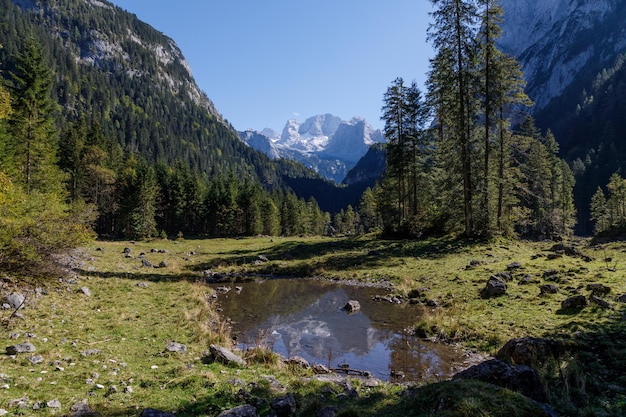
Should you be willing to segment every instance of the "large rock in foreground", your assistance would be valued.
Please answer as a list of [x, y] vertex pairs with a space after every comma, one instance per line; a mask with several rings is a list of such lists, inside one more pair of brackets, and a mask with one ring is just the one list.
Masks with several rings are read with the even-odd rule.
[[223, 347], [216, 345], [210, 344], [210, 351], [216, 361], [227, 365], [234, 364], [240, 366], [246, 366], [246, 361], [242, 358], [231, 351]]
[[492, 359], [469, 368], [455, 375], [452, 380], [464, 380], [471, 379], [493, 384], [519, 393], [538, 402], [543, 403], [547, 403], [547, 395], [544, 389], [538, 373], [535, 369], [525, 365], [510, 365], [497, 359]]

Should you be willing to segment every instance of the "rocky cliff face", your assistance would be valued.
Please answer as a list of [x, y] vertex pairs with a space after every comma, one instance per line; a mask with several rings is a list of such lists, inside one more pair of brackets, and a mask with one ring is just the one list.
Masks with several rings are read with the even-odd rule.
[[551, 100], [559, 96], [580, 77], [587, 77], [600, 71], [605, 67], [610, 66], [618, 53], [623, 52], [626, 47], [625, 2], [621, 0], [500, 0], [504, 11], [503, 35], [499, 43], [504, 51], [518, 58], [523, 67], [528, 84], [527, 92], [534, 101], [537, 110], [547, 106]]

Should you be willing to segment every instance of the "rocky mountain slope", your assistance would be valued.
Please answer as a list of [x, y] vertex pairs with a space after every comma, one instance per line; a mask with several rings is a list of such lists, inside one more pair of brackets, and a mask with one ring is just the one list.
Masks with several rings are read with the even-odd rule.
[[356, 117], [347, 122], [330, 114], [312, 116], [303, 122], [294, 119], [288, 120], [281, 134], [269, 129], [265, 129], [260, 132], [252, 131], [240, 132], [241, 139], [252, 147], [275, 159], [284, 158], [295, 160], [314, 170], [326, 178], [341, 183], [350, 169], [365, 155], [372, 144], [385, 142], [381, 131], [374, 129], [366, 120]]

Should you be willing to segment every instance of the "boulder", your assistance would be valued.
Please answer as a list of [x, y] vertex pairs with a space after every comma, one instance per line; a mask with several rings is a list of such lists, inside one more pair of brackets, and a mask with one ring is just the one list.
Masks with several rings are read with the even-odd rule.
[[183, 344], [177, 342], [171, 341], [166, 345], [165, 350], [169, 352], [179, 353], [183, 353], [187, 351], [187, 346]]
[[455, 375], [452, 380], [466, 379], [477, 380], [506, 388], [517, 392], [538, 402], [543, 403], [547, 403], [547, 396], [537, 371], [529, 366], [525, 365], [510, 365], [498, 359], [492, 359], [471, 367]]
[[519, 365], [525, 365], [533, 367], [542, 364], [546, 361], [553, 358], [557, 358], [564, 353], [564, 347], [562, 343], [552, 339], [542, 338], [525, 337], [523, 338], [515, 338], [510, 340], [496, 353], [495, 358], [508, 363]]
[[611, 288], [600, 283], [596, 283], [592, 284], [587, 284], [586, 289], [596, 296], [604, 296], [610, 293], [611, 292]]
[[6, 347], [6, 353], [9, 355], [14, 355], [22, 353], [31, 353], [36, 351], [36, 349], [34, 345], [30, 343], [23, 343], [19, 344]]
[[558, 292], [559, 288], [557, 285], [551, 284], [540, 285], [540, 295], [553, 294], [559, 293]]
[[305, 369], [309, 369], [310, 365], [308, 361], [300, 356], [292, 356], [284, 361], [286, 364]]
[[590, 302], [595, 304], [601, 308], [604, 309], [611, 309], [612, 307], [610, 303], [609, 303], [605, 300], [597, 296], [592, 294], [589, 298]]
[[92, 410], [88, 404], [84, 401], [73, 404], [70, 409], [70, 417], [96, 417], [100, 415], [93, 410]]
[[485, 295], [488, 297], [495, 297], [505, 295], [507, 290], [507, 286], [505, 282], [499, 279], [492, 275], [489, 279], [484, 290]]
[[11, 309], [17, 309], [23, 307], [24, 304], [26, 300], [26, 298], [23, 294], [19, 293], [10, 293], [6, 298], [6, 303], [8, 304]]
[[234, 364], [240, 366], [246, 366], [245, 360], [231, 351], [223, 347], [217, 345], [211, 344], [210, 349], [211, 353], [216, 361], [227, 365]]
[[257, 417], [258, 415], [255, 407], [248, 405], [242, 405], [232, 409], [224, 411], [217, 416], [219, 417]]
[[507, 270], [516, 270], [522, 268], [522, 264], [519, 262], [513, 262], [507, 265]]
[[291, 417], [295, 415], [297, 407], [296, 401], [291, 393], [287, 393], [284, 397], [277, 398], [270, 404], [272, 411], [269, 416], [284, 417]]
[[343, 311], [344, 310], [351, 313], [360, 310], [361, 307], [359, 302], [355, 300], [351, 300], [347, 302], [347, 304], [343, 307]]
[[562, 310], [566, 310], [576, 308], [582, 308], [586, 306], [587, 306], [587, 299], [582, 295], [578, 295], [576, 296], [568, 297], [567, 299], [563, 300], [561, 304], [561, 308]]
[[491, 276], [497, 279], [499, 279], [503, 281], [508, 282], [512, 281], [512, 276], [510, 272], [499, 272]]

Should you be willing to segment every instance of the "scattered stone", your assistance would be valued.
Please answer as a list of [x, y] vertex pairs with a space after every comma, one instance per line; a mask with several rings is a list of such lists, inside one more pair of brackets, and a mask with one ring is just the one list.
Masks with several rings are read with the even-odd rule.
[[165, 349], [170, 352], [179, 353], [183, 353], [187, 351], [187, 346], [183, 344], [176, 342], [172, 341], [167, 344]]
[[531, 283], [533, 278], [532, 277], [531, 275], [527, 274], [520, 279], [518, 284], [521, 285], [527, 285]]
[[30, 356], [29, 356], [28, 360], [31, 364], [36, 365], [42, 363], [44, 360], [43, 356], [39, 355], [32, 355]]
[[507, 286], [505, 282], [493, 276], [489, 278], [489, 279], [484, 290], [485, 295], [488, 297], [495, 297], [505, 295], [507, 290]]
[[211, 344], [210, 349], [211, 353], [215, 359], [215, 361], [223, 363], [228, 365], [231, 364], [235, 364], [239, 366], [246, 366], [246, 361], [231, 351], [223, 347], [217, 345]]
[[595, 304], [601, 308], [604, 309], [610, 309], [613, 307], [607, 301], [597, 296], [592, 294], [589, 298], [589, 301]]
[[439, 305], [440, 305], [438, 301], [433, 299], [426, 299], [424, 302], [424, 303], [426, 306], [434, 308], [439, 307]]
[[9, 332], [8, 338], [14, 340], [18, 339], [20, 337], [20, 333], [15, 332], [11, 332], [10, 334]]
[[540, 285], [540, 295], [553, 294], [559, 293], [558, 292], [559, 288], [557, 285], [551, 284]]
[[603, 296], [608, 294], [611, 292], [611, 288], [600, 283], [596, 283], [592, 284], [587, 284], [586, 289], [596, 296]]
[[58, 399], [54, 399], [47, 402], [46, 405], [49, 408], [61, 408], [62, 406], [59, 400]]
[[221, 294], [225, 294], [231, 291], [231, 287], [225, 286], [220, 286], [215, 289], [216, 292]]
[[131, 394], [135, 391], [134, 390], [132, 386], [127, 386], [124, 388], [124, 392], [130, 394]]
[[89, 356], [99, 355], [101, 352], [101, 350], [97, 349], [89, 349], [82, 352], [81, 351], [81, 355], [86, 357]]
[[99, 415], [95, 411], [90, 408], [86, 401], [84, 401], [73, 404], [70, 409], [70, 417], [96, 417]]
[[522, 264], [519, 262], [513, 262], [507, 265], [507, 270], [516, 270], [522, 268]]
[[258, 257], [258, 261], [259, 260], [263, 262], [267, 262], [270, 260], [264, 255], [259, 255]]
[[22, 353], [31, 353], [36, 351], [36, 350], [35, 346], [31, 343], [23, 343], [19, 344], [6, 347], [6, 353], [9, 355], [14, 355]]
[[622, 303], [626, 303], [626, 294], [624, 294], [620, 296], [616, 299], [617, 302]]
[[[258, 415], [255, 407], [247, 404], [245, 405], [239, 406], [229, 410], [227, 410], [219, 414], [218, 417], [257, 417]], [[148, 416], [151, 417], [153, 416]]]
[[137, 284], [137, 287], [142, 288], [148, 288], [149, 286], [150, 285], [146, 282], [141, 282]]
[[153, 267], [152, 263], [146, 259], [144, 257], [142, 260], [142, 267]]
[[176, 417], [176, 415], [171, 413], [158, 410], [150, 408], [149, 408], [142, 410], [142, 411], [139, 415], [139, 417]]
[[6, 298], [6, 302], [9, 306], [12, 309], [16, 310], [23, 307], [26, 300], [26, 298], [23, 294], [19, 293], [10, 293]]
[[292, 356], [284, 361], [286, 364], [305, 369], [309, 369], [310, 365], [308, 361], [300, 356]]
[[92, 295], [90, 289], [87, 287], [81, 287], [78, 291], [78, 292], [83, 294], [88, 297], [90, 297]]
[[498, 359], [492, 359], [471, 367], [453, 376], [453, 380], [466, 379], [477, 380], [506, 388], [526, 396], [538, 402], [543, 403], [547, 402], [547, 396], [542, 382], [537, 371], [529, 366], [525, 365], [510, 365]]
[[287, 393], [284, 397], [278, 398], [271, 402], [270, 406], [272, 410], [271, 416], [282, 417], [289, 417], [294, 416], [297, 408], [297, 405], [295, 399], [291, 393]]
[[346, 305], [342, 309], [350, 313], [359, 311], [361, 307], [359, 302], [355, 300], [351, 300], [346, 303]]
[[583, 307], [587, 306], [587, 300], [585, 296], [583, 295], [576, 295], [578, 296], [573, 296], [566, 299], [562, 301], [561, 305], [561, 309], [563, 310], [583, 308]]
[[2, 409], [0, 407], [0, 416], [4, 416], [8, 414], [8, 411], [4, 409]]
[[108, 392], [104, 395], [107, 396], [109, 396], [118, 393], [118, 387], [115, 385], [111, 385], [107, 391]]
[[168, 263], [164, 260], [162, 261], [158, 264], [157, 268], [166, 268], [168, 267]]
[[317, 374], [330, 374], [331, 372], [331, 370], [327, 367], [321, 364], [314, 364], [312, 368], [314, 373]]
[[507, 272], [499, 272], [491, 276], [503, 281], [508, 282], [512, 281], [513, 277], [512, 277], [511, 273]]
[[203, 276], [206, 283], [219, 283], [224, 281], [227, 279], [227, 275], [222, 273], [214, 272], [210, 270], [206, 270], [203, 272]]

